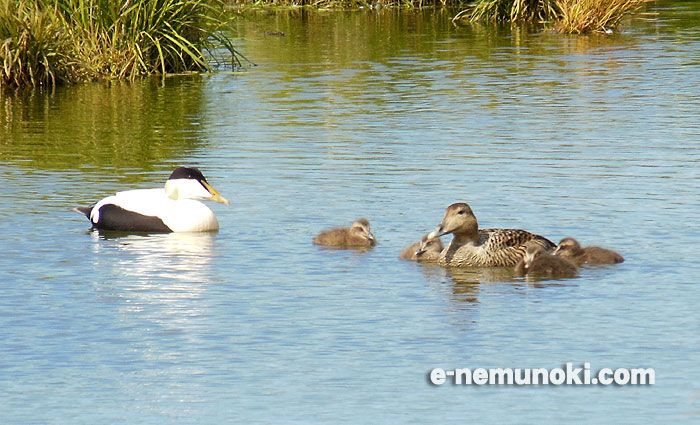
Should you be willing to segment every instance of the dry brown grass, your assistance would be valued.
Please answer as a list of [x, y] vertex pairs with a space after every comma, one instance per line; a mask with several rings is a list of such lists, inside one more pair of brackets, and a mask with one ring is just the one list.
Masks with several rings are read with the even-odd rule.
[[554, 29], [560, 32], [577, 34], [591, 32], [605, 32], [617, 26], [622, 18], [626, 15], [640, 8], [642, 4], [645, 0], [554, 0], [558, 11], [558, 17], [554, 25]]
[[637, 10], [646, 0], [476, 0], [472, 5], [455, 16], [454, 21], [467, 21], [472, 22], [483, 21], [538, 22], [563, 33], [574, 33], [605, 32], [617, 26], [624, 16]]

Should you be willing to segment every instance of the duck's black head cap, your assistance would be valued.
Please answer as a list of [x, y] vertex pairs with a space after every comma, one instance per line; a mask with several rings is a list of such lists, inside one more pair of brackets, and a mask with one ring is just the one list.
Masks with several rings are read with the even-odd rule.
[[175, 179], [193, 179], [199, 181], [206, 181], [206, 179], [203, 175], [199, 169], [192, 167], [179, 167], [172, 172], [168, 180]]

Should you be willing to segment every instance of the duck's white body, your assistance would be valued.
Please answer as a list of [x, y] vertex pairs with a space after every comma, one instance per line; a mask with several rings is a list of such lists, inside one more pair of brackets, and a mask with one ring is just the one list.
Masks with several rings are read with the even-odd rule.
[[99, 224], [100, 220], [101, 207], [108, 204], [115, 205], [125, 210], [149, 217], [157, 217], [173, 232], [194, 232], [218, 230], [219, 226], [218, 220], [212, 210], [201, 202], [193, 199], [170, 199], [163, 188], [159, 188], [153, 189], [143, 189], [119, 192], [115, 195], [103, 199], [94, 206], [89, 217], [94, 226]]
[[101, 200], [91, 207], [80, 207], [73, 210], [87, 216], [95, 228], [107, 230], [149, 232], [197, 232], [217, 230], [219, 226], [218, 220], [212, 211], [198, 199], [206, 199], [228, 204], [227, 200], [220, 196], [197, 169], [182, 167], [173, 172], [163, 188], [122, 191]]

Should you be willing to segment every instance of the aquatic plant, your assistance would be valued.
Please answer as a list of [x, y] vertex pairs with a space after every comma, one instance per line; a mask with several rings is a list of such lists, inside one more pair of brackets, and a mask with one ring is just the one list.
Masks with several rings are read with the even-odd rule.
[[481, 21], [532, 21], [534, 20], [542, 22], [548, 21], [556, 16], [555, 0], [477, 0], [474, 4], [459, 14], [458, 17], [467, 17], [470, 22]]
[[0, 0], [0, 39], [4, 41], [0, 49], [0, 60], [3, 66], [0, 85], [37, 85], [98, 78], [114, 78], [131, 79], [154, 73], [178, 73], [190, 71], [205, 71], [211, 69], [212, 51], [222, 48], [230, 53], [232, 61], [238, 61], [236, 50], [220, 30], [224, 23], [220, 16], [220, 0], [127, 0], [118, 2], [106, 0]]
[[554, 29], [560, 32], [571, 33], [600, 32], [605, 32], [617, 26], [622, 18], [627, 14], [640, 8], [644, 0], [556, 0], [556, 6], [558, 10], [558, 18], [554, 25]]
[[414, 8], [418, 8], [426, 6], [442, 6], [462, 4], [472, 0], [229, 0], [229, 3], [234, 3], [245, 6], [266, 7], [291, 7], [308, 6], [321, 9], [341, 9], [364, 8], [395, 7]]
[[67, 65], [65, 59], [65, 38], [61, 31], [61, 25], [57, 22], [55, 14], [42, 9], [36, 2], [22, 0], [18, 1], [6, 0], [0, 0], [0, 64], [0, 87], [11, 83], [18, 86], [29, 85], [34, 86], [45, 83], [53, 84], [58, 80], [68, 78], [62, 70]]
[[639, 8], [645, 0], [477, 0], [475, 3], [455, 16], [454, 21], [466, 20], [470, 22], [485, 21], [534, 21], [552, 26], [556, 31], [570, 33], [581, 33], [597, 31], [603, 32], [618, 25], [623, 16]]

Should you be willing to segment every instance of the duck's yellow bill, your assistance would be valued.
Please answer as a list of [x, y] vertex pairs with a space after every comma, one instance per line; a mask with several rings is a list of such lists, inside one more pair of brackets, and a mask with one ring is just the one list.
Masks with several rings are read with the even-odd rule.
[[205, 187], [212, 195], [211, 197], [207, 199], [227, 205], [230, 205], [229, 201], [219, 194], [210, 184], [206, 182], [202, 182], [202, 183]]

